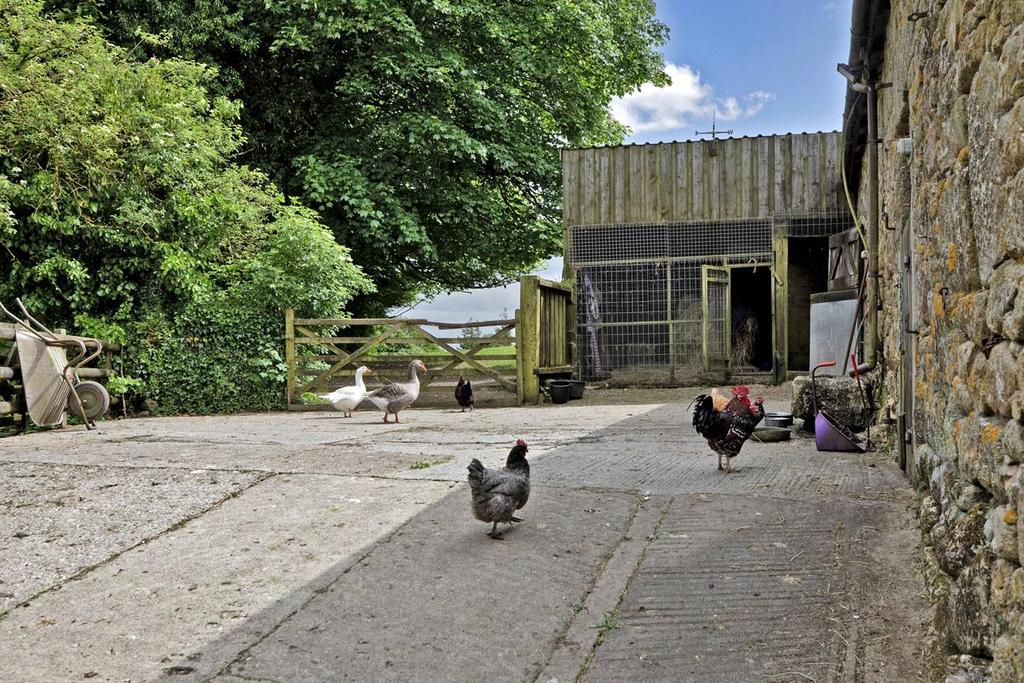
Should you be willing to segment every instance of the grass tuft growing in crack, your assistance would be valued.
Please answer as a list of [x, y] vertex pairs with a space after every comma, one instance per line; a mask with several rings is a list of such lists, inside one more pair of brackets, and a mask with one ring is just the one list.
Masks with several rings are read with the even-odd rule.
[[414, 463], [409, 466], [409, 469], [416, 470], [426, 469], [433, 466], [447, 463], [454, 459], [454, 457], [450, 456], [449, 457], [437, 459], [432, 461], [419, 461]]
[[591, 627], [598, 630], [602, 635], [612, 630], [616, 630], [620, 628], [619, 615], [619, 611], [617, 608], [605, 613], [601, 622]]

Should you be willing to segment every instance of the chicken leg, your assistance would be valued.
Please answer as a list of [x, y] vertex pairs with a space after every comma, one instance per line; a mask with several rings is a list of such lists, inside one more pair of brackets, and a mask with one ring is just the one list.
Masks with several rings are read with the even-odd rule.
[[494, 521], [492, 527], [492, 531], [488, 534], [492, 539], [497, 540], [502, 540], [501, 533], [497, 531], [497, 527], [498, 521]]

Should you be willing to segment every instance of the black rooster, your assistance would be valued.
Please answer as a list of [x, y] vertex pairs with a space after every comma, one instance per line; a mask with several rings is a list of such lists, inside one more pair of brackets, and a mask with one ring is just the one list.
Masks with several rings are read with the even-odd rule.
[[465, 412], [465, 408], [469, 408], [472, 412], [475, 402], [471, 382], [460, 376], [456, 387], [454, 393], [458, 405], [462, 407], [462, 412]]
[[472, 497], [472, 508], [474, 516], [481, 521], [492, 523], [491, 537], [499, 540], [501, 535], [497, 531], [497, 523], [522, 522], [513, 513], [524, 506], [528, 501], [530, 490], [530, 468], [526, 458], [527, 444], [520, 438], [508, 455], [505, 467], [495, 470], [485, 468], [479, 460], [474, 458], [468, 467], [468, 479]]
[[733, 398], [721, 409], [717, 408], [713, 396], [702, 394], [694, 399], [693, 425], [698, 433], [707, 439], [709, 445], [719, 456], [718, 469], [722, 471], [722, 456], [726, 459], [725, 469], [726, 473], [732, 472], [731, 459], [737, 456], [746, 440], [750, 437], [757, 425], [764, 417], [763, 399], [759, 397], [753, 404], [748, 397], [749, 389], [744, 386], [735, 386], [733, 390]]

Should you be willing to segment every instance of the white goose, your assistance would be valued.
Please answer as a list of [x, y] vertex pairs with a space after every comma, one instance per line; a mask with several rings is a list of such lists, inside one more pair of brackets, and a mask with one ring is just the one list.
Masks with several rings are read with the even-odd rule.
[[360, 366], [355, 373], [355, 382], [353, 386], [342, 387], [329, 394], [320, 395], [320, 397], [328, 401], [336, 409], [343, 412], [345, 418], [351, 418], [353, 410], [366, 398], [367, 391], [363, 379], [364, 374], [372, 374], [372, 370], [365, 366]]

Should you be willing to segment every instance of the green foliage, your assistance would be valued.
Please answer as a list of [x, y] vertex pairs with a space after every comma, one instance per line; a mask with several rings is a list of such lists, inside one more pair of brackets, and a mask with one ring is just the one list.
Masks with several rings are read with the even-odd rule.
[[[287, 191], [318, 210], [340, 243], [349, 246], [381, 290], [357, 301], [357, 312], [376, 315], [421, 293], [506, 283], [559, 249], [560, 147], [621, 141], [623, 130], [608, 114], [608, 102], [648, 81], [665, 84], [662, 56], [653, 49], [667, 39], [667, 28], [655, 19], [653, 0], [324, 0], [313, 4], [278, 0], [205, 1], [177, 0], [51, 0], [52, 6], [97, 19], [115, 42], [159, 56], [178, 56], [216, 65], [218, 92], [244, 102], [241, 121], [251, 141], [246, 155]], [[86, 276], [64, 263], [51, 266], [65, 278]], [[173, 270], [185, 287], [192, 281], [190, 270]], [[225, 101], [221, 117], [234, 113]]]
[[108, 379], [106, 386], [107, 389], [112, 396], [118, 397], [130, 394], [137, 394], [141, 392], [143, 388], [143, 383], [140, 379], [119, 375], [115, 375]]
[[279, 405], [283, 375], [280, 347], [281, 310], [287, 305], [308, 316], [340, 316], [352, 297], [372, 287], [312, 210], [288, 203], [263, 174], [233, 163], [245, 143], [237, 121], [240, 104], [206, 94], [215, 72], [202, 65], [176, 59], [134, 61], [127, 52], [105, 42], [98, 30], [80, 21], [58, 22], [42, 17], [38, 1], [0, 0], [0, 260], [3, 264], [0, 301], [21, 296], [38, 319], [125, 345], [125, 373], [142, 381], [141, 389], [128, 382], [122, 387], [158, 401], [163, 411], [216, 412]]
[[[373, 356], [397, 354], [408, 355], [411, 359], [421, 354], [431, 354], [446, 353], [443, 348], [429, 341], [410, 328], [404, 327], [397, 329], [392, 338], [421, 340], [422, 343], [413, 344], [409, 343], [394, 343], [384, 342], [374, 346], [369, 355]], [[379, 328], [353, 328], [365, 330], [367, 335], [377, 334], [383, 330]]]
[[146, 387], [146, 396], [157, 401], [159, 412], [206, 413], [272, 409], [280, 405], [286, 370], [275, 333], [280, 321], [256, 311], [226, 305], [221, 301], [198, 301], [188, 306], [170, 322], [163, 316], [146, 317], [138, 324], [138, 335], [126, 357], [125, 373], [142, 379]]

